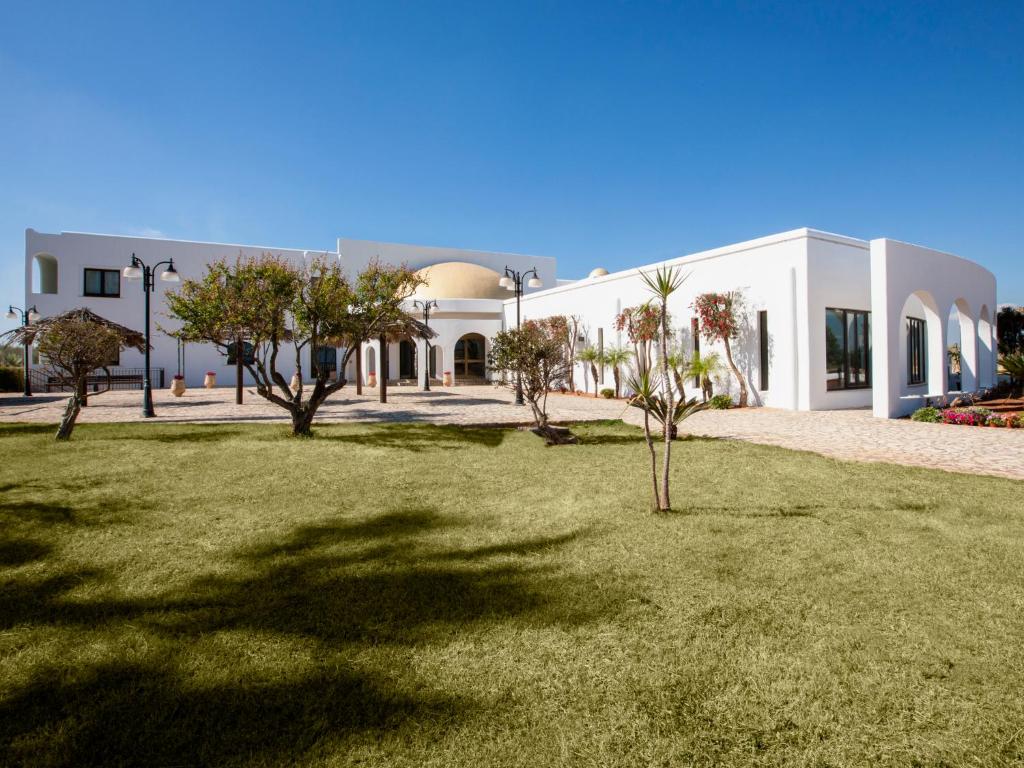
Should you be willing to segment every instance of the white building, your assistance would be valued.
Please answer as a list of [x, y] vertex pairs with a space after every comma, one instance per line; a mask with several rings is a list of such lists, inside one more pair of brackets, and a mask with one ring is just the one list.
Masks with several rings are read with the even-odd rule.
[[[684, 350], [708, 351], [709, 343], [696, 339], [692, 302], [699, 293], [735, 291], [742, 297], [742, 328], [733, 348], [735, 360], [747, 379], [751, 404], [799, 410], [871, 407], [878, 417], [904, 416], [928, 400], [949, 394], [948, 348], [952, 340], [960, 345], [962, 390], [969, 391], [995, 383], [995, 278], [987, 269], [956, 256], [887, 239], [864, 241], [809, 229], [800, 229], [673, 259], [666, 264], [677, 266], [689, 277], [669, 302], [673, 328]], [[44, 317], [81, 305], [123, 325], [142, 328], [143, 293], [140, 281], [126, 281], [121, 272], [134, 254], [151, 267], [170, 258], [183, 278], [199, 277], [211, 260], [267, 252], [300, 261], [322, 255], [338, 260], [353, 277], [372, 259], [419, 268], [427, 281], [416, 298], [438, 300], [429, 324], [440, 334], [432, 343], [430, 375], [439, 381], [446, 370], [454, 373], [455, 383], [485, 379], [488, 341], [498, 330], [516, 325], [516, 300], [498, 282], [507, 267], [523, 273], [535, 268], [542, 288], [526, 291], [520, 306], [523, 320], [559, 314], [580, 316], [583, 345], [628, 346], [628, 340], [615, 330], [615, 315], [648, 299], [641, 274], [662, 265], [654, 264], [610, 274], [597, 267], [586, 280], [557, 280], [554, 258], [339, 239], [335, 251], [289, 249], [76, 233], [47, 234], [26, 230], [26, 306], [34, 305]], [[166, 385], [181, 363], [177, 342], [161, 329], [174, 329], [175, 321], [167, 316], [162, 294], [176, 286], [156, 280], [152, 366], [164, 369]], [[404, 341], [388, 345], [390, 379], [422, 385], [427, 374], [425, 342]], [[217, 372], [226, 384], [234, 380], [226, 358], [210, 345], [186, 345], [183, 370], [188, 386], [199, 386], [207, 370]], [[377, 374], [380, 351], [375, 341], [363, 347], [364, 377]], [[717, 382], [716, 391], [737, 392], [736, 382], [727, 373]], [[141, 367], [141, 354], [125, 351], [119, 365]], [[317, 352], [324, 365], [341, 358], [336, 349]], [[581, 364], [575, 373], [580, 384], [590, 376]], [[352, 362], [345, 378], [355, 378]]]

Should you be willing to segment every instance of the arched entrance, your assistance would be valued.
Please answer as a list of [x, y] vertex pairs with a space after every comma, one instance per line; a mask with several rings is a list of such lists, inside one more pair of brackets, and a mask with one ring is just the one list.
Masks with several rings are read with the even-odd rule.
[[994, 372], [996, 359], [995, 354], [995, 345], [993, 337], [993, 328], [987, 304], [981, 306], [978, 324], [978, 338], [979, 342], [978, 357], [978, 368], [979, 372], [978, 379], [980, 387], [990, 387], [995, 383]]
[[904, 303], [901, 314], [902, 333], [900, 340], [900, 358], [903, 370], [900, 394], [922, 397], [940, 397], [946, 395], [947, 351], [944, 342], [944, 322], [933, 296], [927, 291], [920, 290], [911, 294]]
[[485, 338], [480, 334], [471, 333], [461, 337], [456, 344], [454, 353], [453, 372], [456, 381], [467, 383], [482, 383], [485, 379], [486, 365]]
[[416, 347], [414, 343], [407, 339], [399, 340], [399, 379], [415, 379], [417, 376], [417, 370]]
[[947, 387], [951, 391], [973, 392], [976, 388], [976, 335], [973, 316], [965, 299], [961, 298], [956, 300], [949, 309], [946, 344], [947, 348]]

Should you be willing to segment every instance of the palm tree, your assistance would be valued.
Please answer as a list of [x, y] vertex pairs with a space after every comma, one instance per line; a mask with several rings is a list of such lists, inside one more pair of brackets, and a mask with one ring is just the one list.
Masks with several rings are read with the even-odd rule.
[[630, 362], [633, 356], [632, 352], [624, 348], [618, 347], [612, 347], [605, 350], [603, 357], [603, 364], [611, 367], [613, 374], [616, 398], [620, 397], [621, 388], [620, 384], [621, 380], [621, 369]]
[[688, 362], [685, 355], [682, 351], [677, 351], [670, 354], [667, 358], [674, 382], [679, 392], [681, 398], [685, 400], [685, 379]]
[[719, 376], [722, 370], [719, 354], [713, 352], [703, 356], [699, 352], [695, 352], [686, 369], [686, 375], [691, 376], [699, 380], [702, 393], [703, 401], [707, 402], [713, 395], [713, 377]]
[[590, 372], [595, 386], [595, 397], [599, 395], [598, 388], [598, 365], [603, 364], [603, 357], [600, 351], [595, 347], [586, 347], [576, 354], [576, 359], [585, 365], [589, 365]]
[[1006, 354], [1001, 356], [998, 361], [1003, 370], [1010, 376], [1013, 381], [1020, 382], [1024, 382], [1024, 352]]
[[661, 422], [668, 433], [674, 437], [677, 431], [677, 425], [690, 416], [706, 408], [706, 403], [699, 403], [695, 397], [688, 400], [681, 399], [675, 402], [670, 411], [666, 406], [666, 401], [658, 394], [661, 388], [658, 375], [648, 370], [643, 370], [630, 378], [627, 383], [633, 393], [628, 402], [630, 406], [640, 408], [644, 413], [644, 434], [650, 457], [653, 494], [653, 507], [660, 511], [665, 511], [669, 508], [662, 504], [662, 499], [659, 495], [656, 454], [650, 427], [650, 419], [652, 415]]
[[653, 305], [657, 311], [660, 331], [659, 340], [661, 367], [662, 403], [663, 407], [660, 416], [663, 425], [664, 447], [659, 510], [666, 511], [671, 510], [670, 495], [670, 473], [671, 443], [675, 436], [675, 424], [671, 421], [676, 405], [672, 380], [669, 374], [669, 346], [670, 331], [667, 304], [670, 296], [679, 289], [688, 276], [673, 267], [666, 266], [657, 269], [653, 274], [641, 273], [642, 279], [657, 303]]

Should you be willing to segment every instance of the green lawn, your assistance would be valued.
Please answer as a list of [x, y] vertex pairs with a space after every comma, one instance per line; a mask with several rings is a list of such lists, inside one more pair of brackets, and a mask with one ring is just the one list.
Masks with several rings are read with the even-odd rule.
[[645, 450], [638, 431], [617, 423], [580, 427], [584, 445], [547, 449], [529, 432], [397, 425], [321, 426], [314, 441], [290, 439], [279, 425], [81, 425], [68, 445], [53, 444], [51, 427], [0, 426], [0, 765], [277, 766], [807, 765], [1024, 765], [1024, 483], [883, 465], [854, 464], [767, 447], [708, 440], [683, 440], [674, 447], [674, 514], [651, 514]]

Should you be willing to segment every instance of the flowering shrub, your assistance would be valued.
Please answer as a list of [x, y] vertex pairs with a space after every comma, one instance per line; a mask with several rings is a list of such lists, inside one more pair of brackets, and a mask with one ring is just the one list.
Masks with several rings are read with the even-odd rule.
[[951, 408], [942, 410], [942, 420], [944, 423], [970, 426], [985, 426], [992, 414], [988, 409], [982, 408], [973, 407], [957, 409]]

